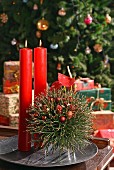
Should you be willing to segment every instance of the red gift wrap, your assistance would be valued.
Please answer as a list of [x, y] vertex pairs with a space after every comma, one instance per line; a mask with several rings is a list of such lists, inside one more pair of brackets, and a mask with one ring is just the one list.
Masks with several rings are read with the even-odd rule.
[[77, 92], [78, 91], [83, 89], [83, 82], [78, 79], [74, 82], [74, 88]]
[[113, 151], [114, 153], [114, 129], [101, 129], [103, 130], [99, 130], [95, 131], [95, 132], [94, 136], [97, 137], [104, 138], [108, 138], [110, 141], [110, 146], [112, 146], [113, 147]]
[[87, 90], [95, 88], [94, 87], [94, 80], [92, 80], [88, 78], [80, 78], [76, 80], [74, 84], [76, 91], [83, 90]]
[[93, 116], [94, 116], [93, 121], [93, 126], [94, 130], [105, 129], [113, 129], [114, 127], [114, 112], [113, 112], [109, 110], [106, 110], [102, 111], [96, 111], [92, 112]]
[[19, 91], [19, 81], [16, 81], [12, 82], [9, 80], [7, 80], [3, 79], [3, 93], [5, 94], [9, 94], [18, 93]]
[[0, 116], [0, 125], [9, 126], [9, 117], [8, 117], [1, 115]]
[[80, 78], [80, 79], [83, 83], [82, 90], [84, 90], [93, 89], [94, 87], [94, 80], [92, 80], [88, 78]]
[[15, 81], [19, 81], [19, 63], [20, 65], [19, 61], [7, 61], [5, 62], [4, 63], [4, 77], [6, 80]]

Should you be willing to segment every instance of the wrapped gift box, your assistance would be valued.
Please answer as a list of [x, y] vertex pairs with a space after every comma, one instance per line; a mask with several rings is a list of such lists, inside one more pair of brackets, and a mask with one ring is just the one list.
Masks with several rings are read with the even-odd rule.
[[[3, 93], [5, 94], [9, 94], [18, 93], [19, 91], [19, 75], [20, 71], [19, 73], [20, 66], [20, 62], [18, 61], [7, 61], [5, 62], [4, 63], [4, 71], [3, 86]], [[34, 63], [32, 63], [32, 77], [34, 77]]]
[[96, 111], [92, 112], [93, 118], [93, 126], [94, 130], [105, 129], [113, 129], [114, 127], [114, 112], [113, 112], [109, 110], [106, 110], [102, 111]]
[[5, 62], [4, 63], [4, 78], [7, 80], [9, 80], [13, 82], [18, 81], [19, 81], [19, 61], [7, 61]]
[[8, 126], [17, 127], [18, 127], [19, 121], [19, 113], [15, 114], [10, 114], [9, 117], [8, 117], [1, 115], [0, 116], [0, 125]]
[[9, 126], [18, 127], [19, 121], [19, 114], [18, 113], [16, 114], [10, 114], [9, 117]]
[[114, 153], [114, 129], [101, 129], [103, 130], [99, 130], [95, 131], [95, 132], [94, 136], [97, 137], [104, 138], [108, 138], [110, 141], [110, 146], [112, 146], [113, 147], [113, 151]]
[[83, 82], [82, 89], [83, 90], [93, 89], [94, 87], [94, 80], [87, 78], [81, 78], [79, 79]]
[[[4, 63], [4, 78], [7, 80], [9, 80], [13, 82], [14, 81], [19, 81], [19, 73], [20, 65], [20, 61], [7, 61], [5, 62]], [[34, 63], [32, 63], [32, 77], [34, 77]]]
[[83, 86], [83, 82], [81, 80], [77, 79], [74, 84], [73, 89], [74, 87], [74, 91], [77, 91], [82, 90]]
[[0, 93], [0, 115], [2, 115], [8, 117], [9, 117], [10, 114], [14, 114], [19, 113], [19, 94], [18, 93], [14, 94], [8, 94]]
[[1, 115], [0, 116], [0, 125], [9, 126], [9, 117], [8, 117]]
[[109, 88], [97, 88], [95, 89], [85, 90], [81, 90], [77, 93], [81, 96], [79, 97], [85, 96], [89, 106], [93, 109], [92, 110], [96, 111], [103, 110], [111, 110], [111, 89]]
[[80, 78], [76, 80], [74, 84], [75, 84], [75, 87], [76, 91], [83, 90], [93, 89], [94, 87], [94, 80], [92, 80], [88, 78]]
[[7, 80], [3, 78], [3, 93], [5, 94], [9, 94], [18, 93], [19, 91], [19, 81], [13, 81], [13, 82], [9, 80]]
[[[6, 117], [10, 117], [8, 116], [14, 114], [12, 115], [17, 114], [19, 113], [19, 93], [12, 94], [8, 94], [0, 93], [0, 115], [2, 115]], [[32, 104], [34, 104], [34, 90], [32, 90]]]
[[18, 93], [19, 91], [19, 68], [20, 62], [18, 61], [7, 61], [5, 62], [4, 63], [4, 71], [3, 86], [3, 93], [6, 94]]

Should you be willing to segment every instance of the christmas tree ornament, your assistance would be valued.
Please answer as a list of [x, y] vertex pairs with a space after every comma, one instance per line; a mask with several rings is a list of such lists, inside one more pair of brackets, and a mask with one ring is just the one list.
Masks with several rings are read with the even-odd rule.
[[58, 63], [57, 66], [57, 70], [61, 70], [61, 63]]
[[3, 23], [7, 23], [8, 19], [8, 15], [4, 13], [0, 15], [1, 22]]
[[68, 42], [70, 40], [70, 36], [67, 35], [65, 38], [65, 42]]
[[73, 116], [73, 112], [72, 111], [68, 111], [67, 114], [68, 119], [71, 119]]
[[[27, 112], [29, 114], [29, 118], [27, 121], [28, 128], [26, 129], [32, 134], [32, 138], [35, 133], [41, 132], [39, 133], [42, 134], [42, 140], [43, 144], [47, 149], [50, 145], [52, 146], [52, 150], [54, 150], [59, 147], [60, 151], [64, 149], [72, 149], [74, 152], [76, 146], [78, 146], [78, 148], [83, 147], [86, 139], [90, 139], [90, 136], [93, 131], [92, 124], [93, 126], [92, 121], [93, 117], [87, 103], [86, 98], [87, 97], [82, 96], [82, 98], [78, 95], [77, 95], [71, 90], [69, 90], [65, 87], [67, 86], [63, 86], [58, 89], [53, 88], [49, 88], [46, 95], [42, 94], [37, 96], [36, 97], [34, 101], [34, 105], [30, 106]], [[35, 117], [34, 113], [38, 112], [38, 117]], [[33, 137], [33, 141], [39, 143], [37, 142], [41, 142], [36, 139], [35, 141]], [[65, 78], [66, 80], [66, 77], [62, 77]], [[45, 105], [45, 110], [44, 108]]]
[[39, 5], [35, 4], [34, 3], [33, 10], [38, 10], [38, 6]]
[[91, 52], [91, 50], [88, 45], [85, 50], [86, 55], [87, 54], [90, 54]]
[[105, 20], [107, 24], [110, 24], [112, 19], [110, 15], [108, 14], [106, 14], [106, 16]]
[[109, 59], [108, 55], [105, 55], [104, 60], [104, 66], [105, 68], [109, 66]]
[[58, 44], [50, 44], [50, 48], [53, 49], [57, 49], [58, 48]]
[[91, 24], [93, 19], [92, 18], [89, 13], [86, 18], [84, 20], [85, 24], [87, 25]]
[[46, 120], [47, 117], [46, 116], [42, 116], [42, 120]]
[[60, 118], [60, 122], [64, 123], [66, 121], [66, 117], [65, 116], [61, 116]]
[[23, 0], [23, 3], [27, 3], [29, 1], [27, 0]]
[[41, 38], [41, 31], [36, 31], [36, 36], [37, 38]]
[[37, 27], [38, 29], [43, 31], [47, 30], [49, 26], [49, 22], [43, 18], [37, 22]]
[[59, 115], [60, 114], [62, 113], [62, 109], [63, 109], [61, 105], [58, 104], [56, 107], [56, 111]]
[[17, 41], [14, 37], [11, 42], [12, 45], [16, 45]]
[[74, 52], [77, 52], [77, 48], [76, 49], [75, 47]]
[[73, 70], [74, 66], [74, 65], [72, 65], [71, 67]]
[[94, 51], [98, 53], [102, 52], [103, 48], [102, 50], [102, 45], [100, 44], [95, 44], [93, 48], [94, 48]]
[[43, 4], [43, 0], [40, 0], [40, 4], [42, 5]]
[[67, 15], [66, 14], [66, 12], [64, 8], [62, 8], [58, 11], [58, 15], [63, 16]]

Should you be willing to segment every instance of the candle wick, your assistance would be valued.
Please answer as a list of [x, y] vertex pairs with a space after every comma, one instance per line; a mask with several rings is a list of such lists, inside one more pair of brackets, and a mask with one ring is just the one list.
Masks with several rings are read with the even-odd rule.
[[40, 48], [42, 45], [42, 41], [40, 39], [39, 44]]
[[27, 40], [25, 40], [25, 48], [27, 48]]

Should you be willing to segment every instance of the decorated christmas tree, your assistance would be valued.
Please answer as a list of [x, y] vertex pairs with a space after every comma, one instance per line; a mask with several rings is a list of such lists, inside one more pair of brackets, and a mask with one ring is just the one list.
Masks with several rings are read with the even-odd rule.
[[39, 45], [40, 39], [42, 42], [42, 46], [46, 47], [48, 52], [48, 82], [51, 83], [57, 79], [58, 72], [62, 73], [67, 75], [67, 67], [69, 64], [73, 77], [90, 77], [103, 86], [109, 87], [111, 84], [110, 66], [109, 61], [110, 55], [111, 41], [114, 33], [113, 28], [113, 22], [111, 10], [109, 6], [111, 2], [107, 0], [100, 1], [86, 0], [86, 2], [82, 0], [53, 0], [49, 1], [43, 0], [2, 0], [0, 3], [0, 37], [1, 41], [0, 46], [0, 83], [2, 83], [3, 71], [3, 62], [7, 60], [19, 60], [19, 49], [24, 47], [25, 42], [26, 38], [28, 42], [28, 47], [33, 48]]

